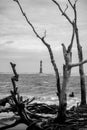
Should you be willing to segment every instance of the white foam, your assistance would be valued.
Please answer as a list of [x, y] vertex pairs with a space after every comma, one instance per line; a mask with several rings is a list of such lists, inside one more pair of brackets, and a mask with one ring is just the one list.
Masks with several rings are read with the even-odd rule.
[[75, 98], [68, 98], [68, 103], [67, 101], [68, 106], [67, 104], [67, 109], [69, 109], [74, 106], [77, 106], [78, 103], [80, 103], [80, 99], [77, 97], [73, 97]]
[[0, 113], [0, 119], [4, 118], [8, 118], [13, 116], [14, 114], [12, 112], [6, 113], [8, 112], [4, 112]]

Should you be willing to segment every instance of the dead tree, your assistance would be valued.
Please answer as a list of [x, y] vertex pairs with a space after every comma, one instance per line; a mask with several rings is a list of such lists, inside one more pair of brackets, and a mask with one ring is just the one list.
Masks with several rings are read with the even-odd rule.
[[41, 37], [36, 30], [33, 25], [27, 17], [24, 11], [23, 10], [21, 5], [19, 1], [17, 0], [12, 0], [15, 1], [17, 3], [20, 9], [22, 14], [26, 20], [29, 25], [29, 27], [30, 25], [34, 33], [42, 42], [47, 48], [50, 56], [51, 62], [53, 66], [55, 72], [56, 78], [57, 94], [59, 101], [59, 110], [56, 120], [61, 123], [61, 122], [65, 121], [66, 115], [67, 100], [67, 96], [66, 91], [67, 83], [68, 83], [71, 72], [71, 68], [73, 67], [80, 66], [85, 63], [87, 62], [87, 60], [79, 62], [80, 63], [72, 64], [72, 51], [71, 53], [74, 37], [75, 33], [76, 33], [74, 25], [73, 27], [74, 22], [73, 20], [73, 24], [66, 14], [64, 10], [64, 13], [61, 8], [59, 7], [61, 6], [58, 6], [62, 13], [68, 20], [72, 25], [73, 29], [72, 27], [73, 31], [70, 45], [69, 45], [67, 50], [64, 44], [62, 44], [64, 57], [65, 63], [63, 66], [63, 82], [61, 87], [60, 83], [60, 79], [59, 72], [57, 65], [56, 65], [54, 57], [50, 44], [47, 43], [45, 39], [46, 37], [46, 32], [45, 30], [44, 35], [45, 36]]
[[[75, 19], [75, 24], [73, 25], [75, 29], [76, 39], [77, 44], [78, 54], [79, 62], [82, 62], [83, 60], [83, 55], [82, 46], [80, 44], [79, 35], [77, 23], [77, 16], [76, 5], [76, 1], [73, 7], [72, 3], [71, 5], [74, 11]], [[79, 67], [80, 79], [81, 93], [81, 105], [87, 104], [86, 103], [86, 94], [85, 81], [85, 76], [84, 72], [83, 65], [80, 65]]]
[[[64, 11], [62, 9], [60, 5], [56, 0], [52, 0], [57, 6], [60, 11], [65, 18], [67, 19], [70, 24], [71, 24], [72, 28], [74, 28], [75, 32], [77, 45], [78, 55], [79, 62], [83, 62], [83, 57], [82, 46], [80, 45], [79, 34], [77, 22], [77, 15], [76, 6], [77, 0], [75, 0], [74, 6], [70, 0], [68, 0], [69, 5], [72, 7], [74, 14], [74, 20], [72, 21], [66, 13], [67, 8], [68, 9], [68, 4], [67, 7]], [[87, 104], [86, 103], [86, 94], [85, 81], [85, 77], [83, 65], [82, 63], [80, 66], [79, 64], [79, 68], [80, 80], [81, 94], [81, 105]]]
[[[1, 130], [4, 130], [9, 128], [14, 127], [19, 124], [22, 123], [28, 126], [27, 130], [30, 129], [35, 130], [33, 129], [38, 130], [44, 130], [46, 128], [48, 129], [49, 127], [49, 122], [48, 124], [49, 117], [52, 121], [53, 119], [49, 116], [46, 117], [43, 115], [38, 114], [38, 111], [41, 111], [40, 109], [44, 108], [45, 107], [45, 110], [50, 112], [50, 111], [54, 113], [57, 112], [53, 109], [52, 108], [52, 107], [45, 104], [35, 104], [37, 103], [30, 104], [35, 98], [30, 99], [32, 100], [26, 99], [28, 100], [23, 101], [23, 99], [18, 92], [18, 87], [17, 89], [16, 83], [18, 80], [19, 75], [17, 73], [15, 68], [16, 66], [16, 64], [15, 64], [11, 62], [11, 64], [10, 62], [14, 75], [14, 77], [13, 75], [11, 79], [12, 81], [13, 89], [11, 91], [11, 99], [7, 99], [10, 101], [8, 101], [7, 102], [9, 102], [10, 106], [9, 108], [6, 108], [0, 111], [1, 112], [8, 112], [10, 111], [14, 113], [15, 116], [16, 114], [16, 118], [14, 118], [15, 121], [13, 123], [0, 127]], [[1, 102], [0, 106], [1, 104], [2, 106], [2, 103], [6, 102], [6, 97], [5, 100], [5, 101], [0, 100]], [[44, 109], [42, 111], [43, 111], [44, 114]], [[47, 125], [46, 123], [47, 121]], [[44, 127], [43, 125], [44, 123]]]
[[17, 110], [18, 113], [21, 118], [20, 120], [23, 122], [26, 122], [24, 123], [28, 125], [30, 123], [28, 121], [32, 122], [28, 115], [26, 114], [24, 105], [22, 99], [22, 98], [19, 94], [17, 90], [16, 83], [18, 81], [18, 77], [19, 77], [17, 73], [15, 68], [16, 66], [16, 64], [10, 63], [14, 74], [15, 75], [11, 78], [13, 86], [13, 91], [11, 91], [12, 96], [15, 104], [16, 104]]
[[[16, 64], [15, 64], [11, 62], [11, 64], [10, 62], [14, 75], [13, 77], [12, 75], [11, 82], [12, 80], [13, 89], [11, 91], [11, 95], [12, 101], [10, 102], [9, 100], [9, 103], [11, 107], [10, 108], [15, 108], [15, 111], [13, 111], [13, 109], [10, 110], [14, 113], [15, 113], [16, 117], [17, 116], [19, 117], [15, 120], [17, 121], [15, 121], [11, 124], [6, 125], [2, 127], [0, 127], [1, 130], [4, 130], [9, 128], [14, 127], [19, 124], [22, 123], [27, 124], [25, 125], [29, 126], [29, 129], [31, 129], [31, 125], [33, 124], [36, 129], [41, 130], [43, 130], [39, 128], [36, 123], [34, 119], [34, 122], [30, 117], [31, 114], [33, 118], [34, 115], [26, 109], [25, 104], [23, 101], [22, 97], [19, 95], [17, 85], [16, 87], [16, 83], [18, 80], [19, 75], [17, 73], [15, 68], [16, 66]], [[5, 109], [5, 113], [6, 112], [9, 110]], [[33, 100], [32, 98], [31, 102]], [[29, 100], [28, 103], [30, 103]], [[4, 112], [3, 110], [2, 112]], [[2, 106], [2, 103], [1, 104]], [[39, 119], [39, 116], [38, 117]]]
[[[78, 128], [82, 128], [87, 124], [87, 105], [86, 105], [82, 107], [77, 107], [75, 111], [74, 110], [72, 115], [71, 112], [66, 113], [69, 114], [68, 117], [64, 123], [65, 124], [59, 124], [59, 122], [56, 122], [55, 117], [53, 117], [49, 116], [49, 112], [51, 114], [56, 114], [58, 110], [58, 106], [53, 106], [42, 103], [40, 104], [36, 103], [30, 104], [34, 99], [33, 97], [31, 100], [27, 99], [28, 100], [23, 101], [23, 99], [19, 94], [17, 90], [18, 90], [16, 85], [16, 81], [18, 81], [18, 77], [19, 77], [17, 73], [15, 68], [16, 64], [11, 63], [12, 69], [14, 73], [14, 77], [13, 75], [12, 78], [11, 78], [14, 83], [13, 89], [11, 91], [11, 99], [8, 99], [7, 102], [9, 101], [10, 106], [10, 110], [9, 108], [5, 108], [2, 110], [0, 112], [9, 112], [9, 111], [13, 112], [16, 116], [16, 117], [14, 116], [8, 119], [14, 120], [14, 122], [10, 122], [12, 123], [4, 126], [1, 126], [0, 129], [3, 130], [14, 127], [21, 123], [23, 123], [29, 127], [26, 130], [30, 129], [35, 130], [54, 130], [62, 129], [63, 130], [68, 129], [70, 130]], [[72, 45], [71, 43], [67, 50], [67, 52], [65, 47], [63, 44], [63, 49], [64, 55], [65, 57], [65, 52], [67, 53], [69, 53], [69, 49], [73, 46]], [[87, 61], [82, 62], [84, 63], [72, 64], [72, 66], [68, 64], [68, 65], [70, 68], [80, 65], [78, 64], [83, 64]], [[48, 116], [46, 116], [41, 113], [48, 114]], [[68, 68], [67, 67], [65, 63], [66, 69]], [[68, 70], [71, 71], [69, 68]], [[67, 58], [66, 58], [67, 60], [69, 59]], [[1, 100], [3, 103], [4, 99], [3, 101]], [[15, 112], [14, 110], [15, 107]], [[0, 104], [2, 105], [2, 103]], [[70, 111], [72, 111], [71, 109]], [[67, 55], [68, 57], [68, 54]], [[69, 79], [69, 76], [68, 77]], [[79, 127], [78, 126], [79, 124]]]
[[[46, 35], [46, 31], [44, 32], [44, 36], [42, 37], [38, 34], [34, 27], [27, 17], [22, 8], [18, 0], [12, 0], [16, 2], [17, 2], [18, 5], [21, 11], [27, 22], [31, 27], [33, 31], [37, 37], [38, 38], [42, 41], [42, 42], [47, 48], [50, 56], [51, 62], [53, 66], [56, 76], [57, 82], [57, 84], [58, 88], [57, 86], [58, 95], [59, 95], [61, 90], [60, 81], [59, 72], [57, 66], [55, 62], [54, 57], [52, 50], [50, 46], [45, 40]], [[61, 97], [59, 96], [58, 96], [59, 98]]]
[[[65, 63], [63, 66], [63, 76], [62, 89], [60, 95], [60, 104], [59, 111], [59, 115], [57, 116], [59, 121], [62, 122], [64, 118], [66, 118], [66, 113], [67, 101], [66, 97], [67, 98], [66, 90], [67, 86], [71, 73], [71, 68], [70, 64], [72, 64], [72, 49], [74, 37], [74, 29], [73, 31], [71, 41], [71, 42], [67, 49], [66, 48], [64, 44], [62, 44], [63, 50], [63, 52]], [[63, 119], [61, 118], [62, 116], [63, 118]]]

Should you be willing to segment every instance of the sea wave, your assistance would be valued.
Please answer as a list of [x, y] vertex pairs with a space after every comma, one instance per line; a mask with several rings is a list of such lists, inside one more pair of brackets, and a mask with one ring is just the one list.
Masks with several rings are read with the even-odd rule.
[[[49, 104], [54, 104], [59, 105], [58, 97], [56, 96], [32, 96], [31, 94], [31, 96], [23, 94], [22, 95], [24, 98], [25, 99], [29, 98], [30, 99], [34, 97], [35, 97], [35, 100], [33, 102], [41, 103], [45, 103], [51, 105]], [[67, 109], [69, 109], [74, 106], [78, 106], [76, 105], [80, 104], [80, 98], [78, 97], [68, 97], [67, 100]]]

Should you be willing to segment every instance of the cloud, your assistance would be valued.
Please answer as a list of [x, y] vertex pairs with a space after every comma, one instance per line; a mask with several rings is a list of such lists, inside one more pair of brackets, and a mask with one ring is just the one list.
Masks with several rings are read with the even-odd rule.
[[2, 43], [0, 43], [0, 46], [9, 45], [14, 43], [14, 41], [6, 41]]
[[14, 43], [14, 41], [7, 41], [3, 44], [7, 45], [5, 44], [9, 45]]
[[[15, 59], [16, 62], [17, 60], [18, 65], [22, 66], [20, 71], [23, 71], [23, 66], [27, 67], [26, 72], [28, 69], [29, 64], [31, 64], [30, 69], [36, 71], [35, 68], [40, 59], [42, 58], [46, 61], [44, 61], [48, 67], [47, 69], [49, 69], [48, 60], [50, 61], [49, 54], [47, 49], [40, 40], [38, 40], [36, 36], [34, 34], [30, 26], [29, 26], [24, 18], [21, 13], [17, 4], [11, 0], [0, 0], [0, 63], [4, 64], [10, 60]], [[57, 62], [59, 66], [61, 66], [63, 61], [61, 43], [64, 42], [66, 46], [70, 43], [71, 37], [71, 27], [67, 21], [61, 14], [56, 5], [50, 0], [20, 0], [22, 6], [27, 16], [32, 23], [35, 27], [35, 28], [42, 37], [45, 30], [47, 30], [47, 35], [46, 40], [51, 46], [53, 50]], [[78, 25], [81, 25], [80, 30], [81, 28], [80, 36], [81, 34], [81, 45], [84, 40], [86, 41], [87, 29], [86, 24], [83, 23], [87, 23], [87, 17], [85, 17], [86, 11], [87, 13], [86, 6], [87, 8], [86, 0], [83, 1], [79, 1], [78, 7], [77, 5], [79, 15], [78, 20]], [[57, 1], [61, 3], [61, 6], [65, 8], [65, 4], [67, 0], [59, 0]], [[85, 47], [85, 43], [81, 46], [84, 46], [85, 50], [85, 56], [87, 50]], [[76, 52], [74, 48], [73, 50], [75, 52]]]

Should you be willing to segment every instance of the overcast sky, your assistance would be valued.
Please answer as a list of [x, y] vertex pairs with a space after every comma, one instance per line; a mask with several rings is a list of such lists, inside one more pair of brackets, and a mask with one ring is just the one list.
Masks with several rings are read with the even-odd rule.
[[[11, 61], [16, 63], [17, 65], [17, 71], [20, 73], [38, 73], [39, 71], [39, 63], [41, 59], [43, 62], [43, 69], [44, 73], [54, 73], [52, 66], [50, 62], [50, 58], [47, 49], [40, 40], [37, 39], [32, 30], [27, 23], [21, 13], [19, 9], [17, 4], [12, 0], [0, 0], [0, 72], [5, 72], [3, 73], [11, 72], [11, 68], [9, 62]], [[46, 41], [51, 45], [55, 58], [60, 73], [62, 73], [62, 67], [64, 62], [63, 57], [61, 43], [63, 43], [67, 46], [69, 45], [71, 37], [72, 31], [71, 25], [67, 22], [67, 21], [61, 14], [56, 5], [50, 0], [20, 0], [20, 2], [27, 16], [32, 23], [33, 24], [40, 35], [43, 36], [45, 29], [47, 32]], [[78, 16], [78, 24], [80, 36], [80, 42], [83, 47], [84, 59], [86, 59], [87, 57], [87, 0], [78, 0], [77, 6]], [[77, 62], [77, 55], [76, 44], [74, 41], [73, 52], [73, 62]], [[67, 0], [58, 0], [64, 10], [65, 6], [66, 7]], [[73, 13], [70, 8], [67, 12], [71, 19], [73, 20]], [[71, 73], [77, 73], [78, 71], [77, 69], [73, 69]], [[87, 65], [85, 65], [85, 71], [87, 74]]]

